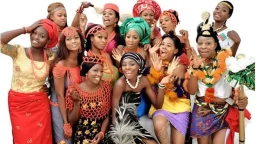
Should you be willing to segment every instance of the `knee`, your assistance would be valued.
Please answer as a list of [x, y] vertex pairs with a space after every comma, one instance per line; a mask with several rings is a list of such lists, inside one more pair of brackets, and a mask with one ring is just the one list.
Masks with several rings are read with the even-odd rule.
[[167, 123], [168, 125], [167, 120], [164, 116], [157, 116], [153, 118], [153, 120], [154, 128], [156, 132], [161, 131], [164, 127], [166, 130], [168, 126]]

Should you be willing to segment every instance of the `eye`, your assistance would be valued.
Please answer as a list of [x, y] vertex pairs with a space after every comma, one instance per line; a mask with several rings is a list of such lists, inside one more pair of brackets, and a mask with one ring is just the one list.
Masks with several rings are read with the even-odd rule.
[[102, 36], [98, 36], [98, 38], [102, 39]]
[[79, 39], [81, 37], [77, 36], [76, 35], [75, 39]]

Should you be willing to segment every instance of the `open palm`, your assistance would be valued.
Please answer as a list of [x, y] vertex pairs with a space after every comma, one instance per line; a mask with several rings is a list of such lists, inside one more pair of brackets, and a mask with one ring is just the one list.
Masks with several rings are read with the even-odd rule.
[[179, 67], [179, 61], [180, 61], [178, 57], [174, 57], [171, 63], [169, 64], [167, 72], [168, 75], [172, 75], [174, 70], [178, 67]]
[[161, 71], [162, 67], [162, 61], [159, 56], [155, 53], [151, 56], [151, 61], [153, 66], [156, 71]]

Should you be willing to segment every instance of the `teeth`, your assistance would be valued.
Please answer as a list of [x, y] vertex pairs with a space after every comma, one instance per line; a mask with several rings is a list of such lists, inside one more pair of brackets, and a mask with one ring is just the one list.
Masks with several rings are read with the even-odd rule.
[[98, 81], [100, 81], [100, 78], [94, 78]]

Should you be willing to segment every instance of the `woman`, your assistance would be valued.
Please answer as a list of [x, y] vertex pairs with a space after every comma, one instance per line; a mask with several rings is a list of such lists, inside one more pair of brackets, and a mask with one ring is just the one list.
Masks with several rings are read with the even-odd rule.
[[78, 32], [77, 28], [71, 27], [66, 27], [62, 32], [59, 38], [59, 48], [56, 54], [55, 60], [53, 62], [52, 79], [52, 91], [50, 101], [51, 99], [51, 108], [52, 116], [53, 132], [54, 142], [60, 144], [58, 143], [62, 143], [71, 144], [72, 142], [71, 138], [72, 134], [72, 128], [69, 122], [68, 122], [65, 105], [65, 98], [66, 88], [70, 85], [77, 84], [81, 82], [80, 71], [80, 65], [82, 61], [84, 46], [84, 40], [82, 34]]
[[80, 84], [76, 84], [68, 87], [66, 98], [66, 106], [68, 113], [68, 119], [71, 124], [75, 127], [74, 143], [97, 143], [95, 144], [101, 143], [108, 126], [109, 122], [109, 114], [111, 106], [111, 86], [109, 81], [102, 80], [103, 74], [103, 62], [97, 55], [88, 56], [84, 57], [81, 66], [80, 76], [85, 76], [85, 79]]
[[[215, 144], [225, 143], [225, 138], [227, 129], [231, 126], [227, 121], [230, 113], [234, 108], [231, 106], [237, 105], [232, 103], [229, 105], [228, 101], [233, 100], [232, 92], [232, 88], [225, 80], [225, 76], [227, 72], [226, 63], [226, 59], [231, 56], [231, 49], [221, 49], [221, 48], [218, 42], [217, 33], [209, 24], [207, 24], [209, 17], [204, 18], [203, 26], [199, 30], [196, 38], [198, 51], [200, 56], [197, 56], [195, 50], [193, 50], [193, 55], [189, 71], [190, 78], [188, 82], [188, 89], [189, 93], [193, 95], [196, 94], [195, 102], [192, 113], [191, 124], [191, 130], [190, 132], [192, 137], [197, 138], [198, 144], [206, 144], [210, 143], [210, 138], [212, 138], [212, 143]], [[241, 109], [245, 108], [247, 104], [247, 98], [242, 98], [238, 105]]]
[[[120, 35], [120, 29], [118, 25], [119, 19], [120, 19], [119, 10], [118, 6], [112, 3], [108, 3], [106, 4], [105, 4], [103, 9], [98, 9], [97, 13], [101, 14], [103, 15], [102, 19], [104, 27], [108, 35], [107, 45], [106, 46], [104, 50], [106, 52], [111, 55], [112, 54], [112, 50], [118, 46], [119, 45], [123, 45], [123, 40]], [[89, 2], [84, 2], [82, 5], [81, 10], [78, 12], [82, 13], [84, 8], [87, 8], [93, 5]], [[73, 20], [72, 26], [74, 26], [78, 25], [78, 18]]]
[[[50, 64], [51, 64], [53, 59], [53, 55], [48, 55], [46, 51], [49, 48], [51, 48], [57, 44], [58, 37], [56, 24], [49, 20], [45, 19], [44, 20], [40, 20], [31, 25], [31, 26], [5, 32], [1, 34], [1, 52], [9, 56], [13, 59], [13, 75], [11, 88], [8, 95], [8, 101], [11, 121], [12, 127], [13, 141], [15, 144], [32, 143], [52, 143], [51, 116], [49, 104], [49, 100], [46, 93], [42, 89], [47, 77], [48, 77]], [[25, 48], [19, 45], [12, 45], [8, 44], [12, 39], [22, 34], [27, 34], [25, 33], [30, 33], [30, 37], [31, 45], [29, 48]]]
[[239, 37], [238, 33], [233, 30], [230, 30], [226, 25], [228, 19], [232, 16], [234, 9], [233, 5], [231, 2], [227, 1], [222, 1], [218, 3], [214, 11], [213, 10], [214, 25], [214, 30], [218, 33], [218, 37], [221, 48], [231, 47], [232, 52], [232, 56], [235, 56], [238, 48], [241, 41], [240, 37]]
[[[158, 20], [161, 13], [161, 9], [158, 3], [154, 0], [138, 0], [136, 4], [133, 7], [133, 16], [136, 17], [140, 17], [144, 19], [148, 24], [150, 27], [151, 31], [150, 40], [152, 45], [154, 45], [159, 41], [161, 41], [161, 35], [160, 30], [156, 25]], [[152, 46], [149, 44], [146, 45], [144, 45], [145, 50], [146, 50]]]
[[116, 48], [113, 52], [113, 57], [116, 61], [118, 66], [120, 65], [120, 60], [123, 54], [129, 52], [134, 52], [140, 54], [146, 62], [146, 65], [148, 65], [149, 57], [147, 52], [143, 49], [140, 47], [142, 46], [150, 43], [150, 32], [151, 32], [149, 27], [145, 20], [139, 17], [135, 17], [137, 18], [127, 18], [122, 24], [120, 28], [120, 32], [121, 34], [125, 39], [125, 47], [123, 50], [117, 49]]
[[88, 54], [85, 54], [89, 56], [93, 54], [100, 56], [103, 60], [104, 61], [103, 66], [104, 67], [103, 78], [105, 80], [111, 81], [112, 86], [118, 78], [119, 77], [119, 73], [117, 69], [112, 63], [112, 61], [109, 54], [104, 51], [105, 46], [106, 47], [108, 36], [106, 31], [104, 27], [100, 25], [90, 23], [87, 28], [85, 32], [86, 46], [86, 50], [83, 52]]
[[[164, 101], [163, 105], [160, 110], [156, 110], [152, 105], [149, 112], [149, 116], [152, 117], [154, 126], [155, 133], [158, 139], [161, 144], [178, 143], [185, 143], [185, 137], [187, 132], [189, 121], [189, 117], [191, 109], [190, 106], [190, 102], [186, 84], [187, 84], [187, 80], [185, 80], [185, 75], [187, 66], [189, 66], [189, 60], [186, 55], [182, 52], [184, 44], [180, 42], [179, 37], [175, 36], [173, 31], [171, 31], [162, 37], [163, 40], [160, 47], [156, 46], [151, 49], [155, 51], [151, 56], [157, 56], [156, 51], [160, 48], [160, 58], [158, 58], [159, 63], [155, 63], [150, 67], [150, 71], [147, 77], [149, 78], [150, 84], [154, 86], [157, 85], [164, 75], [169, 74], [168, 66], [171, 61], [176, 62], [179, 66], [172, 72], [175, 78], [172, 82], [167, 85], [167, 88], [164, 94]], [[170, 127], [171, 135], [169, 140], [168, 128]], [[162, 62], [161, 64], [160, 59]]]
[[67, 28], [67, 15], [66, 10], [63, 4], [59, 2], [53, 2], [55, 3], [51, 3], [48, 7], [47, 12], [48, 12], [47, 19], [48, 19], [52, 20], [57, 26], [58, 32], [60, 35], [62, 31], [66, 26]]
[[145, 76], [142, 76], [142, 73], [145, 67], [145, 61], [139, 53], [128, 52], [122, 56], [121, 62], [121, 66], [124, 76], [118, 79], [115, 85], [113, 90], [112, 109], [112, 124], [108, 137], [110, 141], [109, 143], [134, 143], [138, 144], [143, 143], [151, 144], [156, 142], [152, 136], [139, 124], [137, 115], [136, 114], [136, 108], [140, 103], [140, 93], [144, 88], [148, 96], [151, 101], [156, 108], [161, 108], [163, 101], [163, 97], [165, 86], [172, 79], [171, 75], [166, 76], [160, 81], [159, 86], [160, 87], [158, 95], [156, 96], [153, 91], [149, 82]]
[[188, 56], [189, 58], [191, 55], [191, 50], [190, 43], [188, 37], [188, 31], [184, 30], [180, 30], [180, 32], [181, 36], [178, 36], [176, 32], [175, 33], [176, 27], [180, 22], [179, 20], [179, 16], [177, 11], [170, 9], [169, 10], [163, 11], [163, 12], [160, 16], [159, 20], [160, 24], [160, 26], [165, 33], [167, 34], [171, 31], [174, 31], [175, 35], [179, 37], [181, 42], [185, 44], [184, 50], [183, 50]]

